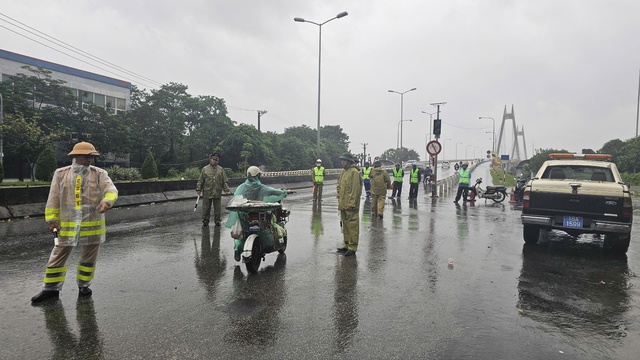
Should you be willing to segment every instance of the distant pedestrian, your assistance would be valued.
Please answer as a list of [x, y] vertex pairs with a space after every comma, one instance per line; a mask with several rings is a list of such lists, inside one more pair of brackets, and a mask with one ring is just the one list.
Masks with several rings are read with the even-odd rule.
[[421, 174], [420, 170], [417, 166], [417, 162], [413, 162], [412, 164], [412, 168], [410, 171], [410, 188], [409, 199], [417, 199], [418, 191], [419, 184], [421, 180]]
[[316, 166], [312, 168], [313, 175], [312, 179], [314, 183], [313, 196], [313, 201], [322, 201], [323, 184], [324, 180], [325, 173], [325, 169], [322, 165], [322, 160], [317, 158]]
[[391, 184], [390, 176], [386, 170], [381, 167], [381, 162], [376, 160], [373, 164], [373, 169], [371, 173], [371, 192], [373, 196], [372, 203], [372, 216], [378, 216], [381, 220], [383, 217], [383, 211], [384, 209], [387, 191]]
[[201, 169], [201, 173], [196, 185], [196, 192], [198, 196], [202, 196], [203, 200], [202, 219], [202, 226], [208, 226], [210, 219], [212, 203], [214, 208], [214, 218], [215, 226], [221, 226], [221, 198], [223, 190], [226, 194], [230, 194], [227, 177], [224, 170], [218, 163], [220, 158], [220, 154], [216, 152], [211, 154], [209, 158], [210, 163]]
[[401, 168], [399, 163], [395, 163], [395, 167], [393, 170], [394, 179], [393, 184], [392, 198], [395, 197], [400, 198], [401, 196], [403, 181], [404, 174], [404, 170]]
[[454, 202], [456, 205], [462, 196], [463, 198], [463, 203], [467, 201], [468, 194], [471, 176], [471, 172], [468, 168], [469, 162], [463, 162], [458, 172], [459, 176], [459, 183], [457, 193]]
[[362, 174], [364, 186], [366, 193], [366, 198], [370, 198], [371, 196], [371, 173], [372, 169], [369, 162], [367, 160], [367, 163], [366, 161], [362, 170]]
[[66, 263], [76, 245], [81, 245], [81, 253], [76, 275], [79, 292], [79, 297], [87, 297], [92, 295], [92, 291], [89, 287], [94, 276], [99, 247], [105, 240], [106, 229], [104, 213], [112, 207], [118, 196], [118, 191], [106, 171], [91, 165], [95, 157], [100, 155], [92, 144], [84, 141], [76, 144], [68, 155], [73, 158], [71, 165], [57, 169], [53, 175], [48, 198], [45, 208], [45, 219], [49, 224], [50, 231], [57, 231], [58, 236], [50, 255], [43, 281], [42, 291], [31, 299], [32, 303], [38, 303], [48, 299], [58, 298], [66, 277], [67, 268]]
[[342, 227], [343, 239], [343, 246], [338, 248], [338, 252], [344, 254], [344, 256], [354, 256], [357, 250], [359, 237], [359, 209], [363, 183], [360, 171], [356, 165], [357, 160], [351, 153], [345, 153], [339, 157], [342, 163], [343, 169], [339, 176], [337, 187], [338, 208], [340, 212], [340, 218]]

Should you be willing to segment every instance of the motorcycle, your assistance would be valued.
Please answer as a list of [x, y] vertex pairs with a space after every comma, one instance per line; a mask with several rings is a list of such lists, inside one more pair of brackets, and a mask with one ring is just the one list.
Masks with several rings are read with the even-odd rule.
[[482, 178], [478, 178], [473, 186], [469, 188], [470, 196], [468, 201], [475, 201], [476, 197], [481, 198], [490, 199], [497, 203], [504, 201], [507, 196], [506, 190], [506, 186], [487, 186], [486, 190], [481, 188], [480, 185], [482, 182]]
[[525, 186], [528, 181], [528, 179], [524, 177], [520, 177], [519, 179], [516, 179], [516, 185], [514, 191], [514, 196], [516, 203], [522, 203], [524, 195], [524, 190]]
[[249, 201], [240, 196], [236, 196], [230, 200], [226, 208], [231, 211], [236, 211], [238, 215], [236, 223], [231, 230], [231, 235], [235, 240], [234, 248], [236, 261], [242, 261], [245, 265], [248, 272], [253, 273], [257, 272], [265, 255], [276, 251], [281, 254], [285, 252], [287, 245], [287, 232], [285, 225], [288, 221], [290, 211], [284, 208], [281, 203], [268, 203], [256, 201]]

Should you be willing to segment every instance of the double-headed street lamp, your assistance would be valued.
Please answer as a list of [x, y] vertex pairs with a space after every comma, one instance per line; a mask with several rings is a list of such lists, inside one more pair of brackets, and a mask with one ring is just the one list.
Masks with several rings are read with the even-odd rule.
[[437, 113], [433, 112], [435, 113], [429, 113], [425, 111], [421, 111], [421, 112], [430, 116], [429, 125], [429, 141], [431, 141], [432, 129], [432, 116]]
[[493, 123], [492, 134], [493, 134], [492, 139], [492, 146], [491, 153], [493, 154], [495, 151], [495, 119], [491, 117], [479, 117], [479, 119], [491, 119]]
[[[404, 122], [408, 121], [412, 121], [412, 119], [408, 119], [404, 120], [401, 120], [398, 122], [398, 126], [397, 137], [396, 149], [398, 149], [398, 134], [400, 134], [402, 133], [400, 132], [399, 132], [401, 127], [401, 123]], [[400, 145], [401, 144], [401, 140], [400, 141]], [[400, 137], [400, 138], [401, 139], [401, 134]], [[402, 147], [402, 145], [399, 146]]]
[[403, 125], [402, 127], [403, 117], [403, 98], [404, 94], [408, 93], [408, 92], [416, 90], [418, 88], [413, 88], [403, 92], [400, 92], [392, 90], [388, 90], [388, 92], [400, 94], [401, 98], [401, 102], [400, 121], [400, 148], [404, 147], [403, 146], [402, 141], [403, 136], [402, 135]]
[[320, 119], [321, 79], [321, 53], [322, 25], [323, 25], [333, 20], [341, 18], [349, 14], [345, 11], [332, 18], [320, 23], [313, 22], [300, 17], [295, 17], [293, 21], [300, 22], [304, 22], [313, 24], [319, 26], [319, 33], [318, 70], [318, 98], [317, 105], [318, 103], [317, 112], [317, 157], [321, 156], [320, 155]]

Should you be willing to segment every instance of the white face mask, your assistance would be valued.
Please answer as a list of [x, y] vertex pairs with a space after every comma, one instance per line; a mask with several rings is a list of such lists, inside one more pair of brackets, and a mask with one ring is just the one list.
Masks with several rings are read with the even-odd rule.
[[87, 172], [90, 166], [91, 165], [83, 165], [79, 164], [76, 162], [76, 158], [73, 158], [72, 163], [72, 168], [75, 174], [82, 174]]

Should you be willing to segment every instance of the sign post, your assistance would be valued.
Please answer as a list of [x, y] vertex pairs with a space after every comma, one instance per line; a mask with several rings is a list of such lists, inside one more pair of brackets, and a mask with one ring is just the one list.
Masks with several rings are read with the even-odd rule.
[[431, 141], [427, 144], [426, 148], [427, 152], [431, 155], [433, 166], [432, 197], [437, 197], [437, 155], [442, 151], [442, 145], [436, 140]]

